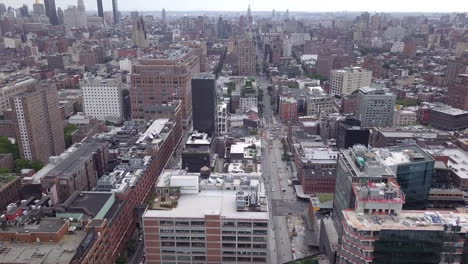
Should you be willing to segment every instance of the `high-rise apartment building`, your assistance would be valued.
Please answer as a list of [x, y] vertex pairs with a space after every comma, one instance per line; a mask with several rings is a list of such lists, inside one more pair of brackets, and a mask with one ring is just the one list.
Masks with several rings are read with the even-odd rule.
[[349, 95], [360, 88], [368, 86], [371, 84], [372, 72], [368, 70], [364, 69], [360, 67], [355, 67], [351, 68], [347, 68], [339, 70], [334, 70], [331, 72], [330, 81], [331, 86], [330, 91], [331, 94], [337, 96]]
[[57, 14], [55, 2], [55, 0], [44, 0], [45, 10], [46, 14], [49, 19], [51, 24], [53, 25], [57, 25], [59, 24]]
[[268, 225], [269, 219], [264, 186], [260, 175], [238, 174], [222, 175], [212, 174], [208, 177], [193, 173], [180, 173], [166, 171], [160, 178], [156, 188], [156, 198], [142, 217], [145, 245], [146, 263], [153, 264], [168, 263], [176, 260], [191, 263], [268, 263]]
[[148, 43], [146, 30], [145, 25], [143, 18], [144, 17], [139, 17], [134, 20], [133, 24], [132, 33], [132, 38], [134, 45], [141, 48], [145, 48], [149, 45]]
[[138, 60], [132, 67], [130, 95], [131, 101], [133, 119], [144, 120], [145, 107], [150, 107], [156, 104], [166, 104], [176, 100], [182, 100], [182, 113], [183, 117], [187, 122], [192, 111], [192, 105], [191, 80], [193, 75], [200, 72], [199, 59], [194, 49], [184, 47], [176, 50], [170, 50], [166, 53], [156, 58], [143, 58]]
[[83, 80], [80, 84], [83, 97], [83, 109], [85, 114], [96, 118], [100, 120], [110, 120], [109, 118], [119, 121], [123, 118], [123, 107], [122, 84], [120, 81], [113, 79], [105, 79], [93, 78], [91, 79]]
[[468, 74], [468, 51], [462, 54], [461, 57], [449, 60], [447, 64], [446, 77], [446, 82], [449, 87], [455, 81], [459, 74]]
[[43, 83], [36, 86], [35, 88], [14, 96], [9, 99], [12, 106], [14, 127], [19, 146], [21, 157], [30, 160], [38, 160], [47, 163], [50, 156], [59, 155], [65, 150], [65, 144], [62, 120], [58, 104], [58, 95], [55, 85], [48, 83]]
[[7, 82], [0, 87], [0, 114], [7, 110], [11, 108], [11, 104], [10, 99], [13, 96], [17, 95], [35, 87], [37, 84], [37, 80], [29, 77], [22, 76], [11, 80]]
[[466, 74], [460, 74], [455, 78], [454, 82], [450, 83], [448, 89], [447, 103], [451, 106], [460, 109], [464, 110], [468, 110], [468, 73]]
[[193, 129], [199, 132], [209, 134], [207, 135], [212, 136], [215, 131], [216, 91], [216, 82], [214, 74], [201, 73], [192, 77], [191, 83], [192, 103], [192, 107]]
[[256, 66], [257, 66], [255, 41], [252, 32], [247, 32], [249, 33], [244, 34], [241, 38], [237, 39], [235, 45], [235, 51], [237, 58], [238, 75], [245, 76], [251, 76], [256, 75]]
[[379, 89], [368, 87], [359, 88], [359, 92], [357, 98], [357, 103], [358, 107], [357, 112], [357, 117], [361, 122], [361, 127], [391, 127], [393, 124], [393, 120], [396, 98], [396, 96], [388, 92], [387, 89]]
[[102, 0], [97, 0], [97, 4], [98, 16], [104, 18], [104, 13]]
[[113, 18], [114, 24], [118, 24], [120, 21], [120, 15], [118, 7], [118, 0], [112, 0], [112, 4]]

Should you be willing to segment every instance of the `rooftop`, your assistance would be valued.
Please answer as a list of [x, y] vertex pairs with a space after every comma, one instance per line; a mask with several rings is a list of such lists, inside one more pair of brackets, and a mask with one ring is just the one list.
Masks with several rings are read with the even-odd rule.
[[447, 165], [451, 170], [461, 178], [468, 179], [468, 153], [458, 148], [450, 148], [438, 147], [436, 148], [426, 149], [427, 152], [434, 156], [445, 156], [449, 157]]
[[33, 177], [33, 181], [37, 183], [44, 177], [48, 178], [63, 177], [72, 177], [76, 170], [80, 170], [82, 167], [84, 162], [88, 161], [93, 153], [105, 143], [97, 140], [92, 140], [72, 146], [59, 156], [49, 158], [51, 162], [39, 171]]
[[14, 263], [45, 264], [68, 263], [71, 261], [77, 252], [77, 249], [86, 234], [84, 231], [77, 231], [72, 234], [66, 234], [59, 242], [49, 243], [48, 242], [32, 243], [0, 242], [0, 250], [1, 262], [6, 263]]
[[[76, 192], [65, 202], [59, 206], [63, 208], [70, 213], [74, 212], [79, 213], [84, 213], [90, 217], [97, 218], [102, 218], [109, 209], [115, 199], [114, 193], [110, 192]], [[108, 204], [110, 200], [112, 203]]]
[[213, 79], [213, 80], [215, 79], [215, 75], [210, 73], [199, 73], [194, 75], [193, 74], [192, 79]]
[[376, 149], [370, 149], [362, 145], [356, 145], [351, 148], [347, 150], [342, 151], [342, 155], [345, 165], [351, 173], [353, 177], [379, 177], [390, 178], [395, 177], [395, 173], [377, 156]]
[[20, 220], [18, 220], [18, 225], [11, 226], [7, 225], [2, 231], [6, 232], [25, 233], [23, 234], [32, 233], [56, 233], [67, 223], [68, 219], [54, 218], [43, 218], [38, 220], [34, 220], [34, 222], [28, 222], [25, 224], [19, 225]]
[[153, 144], [155, 144], [161, 140], [159, 136], [159, 134], [164, 131], [163, 130], [166, 124], [169, 120], [170, 119], [158, 119], [154, 121], [153, 122], [146, 131], [142, 134], [140, 136], [136, 143], [139, 144], [146, 142], [144, 141], [149, 141]]
[[431, 161], [434, 159], [429, 155], [417, 145], [406, 145], [402, 146], [395, 146], [387, 148], [376, 149], [375, 153], [387, 166], [392, 167], [395, 172], [397, 169], [393, 167], [403, 164], [418, 162], [427, 161]]
[[210, 145], [211, 143], [211, 138], [209, 138], [208, 134], [204, 133], [200, 133], [196, 131], [194, 131], [188, 138], [186, 144], [189, 145]]
[[440, 112], [446, 114], [455, 116], [459, 115], [463, 115], [468, 114], [468, 111], [467, 111], [449, 106], [447, 105], [438, 104], [431, 109], [433, 111]]
[[389, 230], [423, 230], [444, 231], [444, 225], [449, 225], [456, 226], [458, 222], [461, 227], [461, 232], [468, 232], [468, 213], [463, 213], [447, 211], [436, 212], [426, 211], [401, 211], [401, 214], [396, 216], [388, 215], [379, 215], [361, 214], [357, 213], [352, 210], [343, 210], [344, 219], [347, 223], [358, 230], [375, 231], [379, 231], [384, 229]]
[[[248, 219], [269, 220], [268, 211], [238, 211], [236, 205], [236, 191], [218, 191], [206, 190], [196, 194], [189, 194], [183, 195], [179, 198], [177, 207], [170, 210], [147, 210], [142, 217], [171, 218], [203, 218], [207, 215], [218, 214], [224, 218], [233, 219]], [[265, 204], [266, 202], [266, 196], [265, 198]]]

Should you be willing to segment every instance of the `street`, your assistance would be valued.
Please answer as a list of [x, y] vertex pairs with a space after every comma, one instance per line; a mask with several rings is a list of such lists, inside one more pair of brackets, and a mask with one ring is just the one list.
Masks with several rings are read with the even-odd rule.
[[287, 224], [291, 216], [296, 216], [300, 218], [306, 208], [306, 203], [297, 200], [293, 187], [288, 185], [288, 180], [292, 178], [292, 173], [286, 162], [281, 159], [283, 151], [282, 146], [281, 139], [286, 137], [285, 129], [282, 124], [274, 115], [270, 101], [270, 97], [266, 92], [269, 83], [264, 77], [258, 77], [257, 82], [265, 91], [263, 98], [263, 119], [261, 132], [262, 148], [262, 171], [266, 187], [267, 194], [270, 202], [269, 207], [271, 232], [270, 233], [270, 263], [284, 263], [297, 258], [291, 243], [293, 237], [292, 232], [295, 223]]

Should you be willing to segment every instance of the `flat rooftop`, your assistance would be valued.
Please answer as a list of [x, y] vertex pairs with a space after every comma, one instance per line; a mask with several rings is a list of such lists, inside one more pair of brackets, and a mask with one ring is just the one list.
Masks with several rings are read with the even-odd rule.
[[437, 106], [432, 108], [432, 111], [440, 112], [446, 114], [454, 116], [468, 114], [468, 111], [467, 111], [449, 106], [447, 105], [437, 105]]
[[445, 156], [449, 157], [447, 164], [447, 166], [453, 170], [459, 177], [464, 179], [468, 179], [468, 153], [458, 148], [435, 148], [437, 149], [432, 149], [426, 150], [430, 153], [437, 156]]
[[156, 140], [159, 136], [169, 119], [156, 119], [150, 126], [139, 138], [136, 143], [139, 144], [145, 142], [145, 140], [149, 140], [152, 142]]
[[109, 200], [115, 194], [111, 192], [81, 192], [71, 203], [67, 208], [67, 212], [83, 211], [88, 214], [94, 218], [103, 208]]
[[36, 224], [29, 224], [17, 226], [7, 226], [2, 230], [0, 232], [4, 231], [5, 232], [25, 233], [53, 233], [57, 232], [65, 225], [67, 221], [66, 219], [56, 218], [43, 218]]
[[[83, 163], [89, 160], [91, 155], [95, 152], [98, 147], [105, 143], [93, 140], [94, 141], [87, 141], [81, 144], [78, 148], [72, 147], [64, 153], [64, 155], [68, 154], [65, 158], [49, 171], [46, 173], [45, 178], [53, 178], [58, 177], [63, 178], [68, 177], [72, 177], [75, 172], [75, 170], [79, 170], [83, 167]], [[38, 178], [35, 175], [34, 178]], [[67, 151], [71, 150], [71, 152]]]
[[76, 249], [84, 238], [86, 234], [84, 231], [77, 231], [72, 234], [67, 234], [58, 242], [50, 243], [46, 242], [34, 243], [0, 242], [0, 263], [15, 263], [22, 264], [26, 263], [31, 264], [47, 264], [70, 263], [77, 251]]
[[358, 214], [352, 210], [343, 210], [344, 220], [350, 225], [359, 230], [376, 231], [393, 229], [394, 230], [423, 230], [444, 231], [444, 224], [455, 226], [458, 218], [461, 228], [461, 232], [468, 232], [468, 213], [444, 211], [437, 212], [433, 211], [402, 211], [398, 216]]
[[426, 161], [433, 161], [433, 158], [429, 155], [417, 145], [406, 145], [402, 146], [395, 146], [387, 148], [377, 149], [376, 153], [382, 160], [387, 166], [391, 167], [403, 164]]
[[193, 75], [192, 79], [210, 79], [214, 80], [215, 79], [215, 75], [210, 73], [198, 73], [194, 75]]
[[232, 219], [245, 219], [268, 220], [269, 216], [268, 211], [237, 211], [236, 204], [236, 191], [202, 191], [197, 194], [184, 194], [179, 198], [177, 207], [170, 210], [147, 210], [142, 217], [147, 218], [205, 218], [206, 215], [220, 214], [223, 218]]

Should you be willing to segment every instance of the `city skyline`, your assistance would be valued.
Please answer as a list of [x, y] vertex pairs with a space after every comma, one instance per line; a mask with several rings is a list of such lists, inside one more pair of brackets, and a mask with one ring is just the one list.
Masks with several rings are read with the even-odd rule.
[[[278, 0], [266, 1], [268, 0], [243, 0], [223, 3], [223, 5], [216, 5], [217, 2], [213, 0], [197, 1], [196, 2], [187, 0], [177, 1], [162, 0], [150, 5], [143, 0], [126, 1], [122, 0], [118, 2], [120, 11], [143, 11], [148, 12], [155, 11], [159, 11], [164, 8], [168, 11], [188, 12], [197, 11], [230, 11], [239, 12], [247, 10], [249, 4], [253, 12], [270, 11], [273, 9], [280, 12], [285, 12], [288, 8], [290, 12], [358, 12], [362, 11], [375, 12], [386, 12], [421, 13], [426, 12], [433, 13], [458, 12], [461, 10], [468, 10], [468, 2], [462, 2], [455, 0], [446, 0], [442, 6], [439, 1], [432, 0], [428, 1], [410, 1], [398, 0], [394, 1], [390, 4], [381, 4], [383, 3], [367, 0], [351, 1], [335, 0], [324, 3], [309, 2], [300, 0], [296, 0], [285, 2]], [[18, 7], [24, 4], [32, 7], [34, 0], [26, 0], [22, 1], [14, 0], [4, 0], [3, 3], [7, 6]], [[76, 5], [76, 0], [56, 0], [56, 6], [63, 9], [71, 5]], [[84, 0], [85, 5], [87, 10], [97, 11], [97, 0]], [[112, 0], [107, 1], [103, 1], [103, 7], [105, 11], [112, 11]]]

